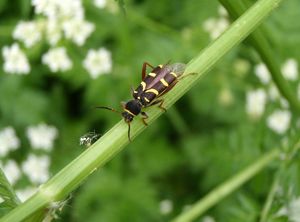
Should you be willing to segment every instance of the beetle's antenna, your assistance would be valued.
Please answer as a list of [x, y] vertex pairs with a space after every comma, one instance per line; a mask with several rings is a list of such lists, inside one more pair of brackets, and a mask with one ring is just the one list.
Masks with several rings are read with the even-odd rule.
[[128, 121], [128, 138], [131, 143], [130, 132], [130, 123]]
[[114, 109], [109, 107], [101, 106], [97, 106], [93, 108], [101, 109], [105, 109], [118, 113], [120, 113], [120, 111]]

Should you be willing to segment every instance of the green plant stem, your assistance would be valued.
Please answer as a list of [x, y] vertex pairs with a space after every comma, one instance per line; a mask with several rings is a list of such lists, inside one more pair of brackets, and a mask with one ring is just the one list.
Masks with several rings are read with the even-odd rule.
[[266, 222], [268, 218], [269, 212], [273, 203], [276, 193], [280, 184], [280, 181], [281, 177], [285, 172], [285, 171], [290, 163], [292, 163], [292, 161], [300, 149], [300, 140], [294, 144], [291, 150], [290, 149], [286, 155], [285, 154], [285, 159], [282, 161], [273, 181], [271, 189], [267, 197], [266, 201], [262, 210], [260, 218], [260, 222]]
[[239, 187], [258, 173], [262, 170], [269, 164], [277, 158], [279, 153], [280, 153], [279, 149], [274, 149], [262, 157], [254, 163], [239, 173], [213, 190], [203, 198], [190, 207], [189, 209], [185, 211], [173, 220], [173, 222], [186, 222], [194, 220], [211, 207], [227, 196]]
[[262, 211], [261, 213], [260, 222], [264, 222], [268, 220], [267, 219], [269, 211], [271, 208], [274, 198], [279, 186], [280, 178], [282, 171], [283, 173], [283, 169], [282, 165], [281, 165], [279, 170], [275, 176], [274, 180], [272, 184], [271, 189], [268, 195]]
[[[269, 42], [266, 36], [267, 29], [263, 23], [262, 25], [253, 32], [249, 37], [249, 41], [259, 54], [261, 58], [266, 65], [270, 72], [273, 80], [279, 91], [283, 97], [285, 97], [293, 109], [300, 113], [300, 104], [297, 98], [293, 92], [287, 81], [283, 76], [280, 68], [278, 58], [275, 51]], [[222, 0], [218, 0], [226, 9], [229, 13], [232, 18], [237, 19], [243, 12], [247, 10], [247, 6], [251, 4], [249, 0], [242, 1]], [[247, 5], [244, 5], [246, 1]]]
[[[102, 166], [107, 162], [115, 155], [123, 149], [128, 142], [127, 133], [127, 125], [123, 120], [118, 123], [94, 144], [59, 172], [47, 182], [39, 188], [38, 192], [25, 202], [14, 209], [2, 218], [0, 221], [5, 222], [17, 222], [23, 220], [39, 209], [47, 207], [51, 202], [61, 200], [82, 183], [93, 171]], [[238, 20], [232, 24], [228, 30], [187, 65], [185, 73], [198, 73], [198, 75], [192, 75], [180, 81], [173, 90], [166, 94], [164, 106], [168, 108], [187, 92], [196, 82], [204, 74], [232, 48], [244, 39], [259, 25], [282, 0], [260, 0], [242, 16]], [[134, 120], [131, 125], [131, 135], [132, 139], [140, 133], [146, 128], [139, 120]], [[146, 110], [149, 115], [148, 121], [149, 125], [162, 114], [161, 110], [154, 107], [152, 107]]]

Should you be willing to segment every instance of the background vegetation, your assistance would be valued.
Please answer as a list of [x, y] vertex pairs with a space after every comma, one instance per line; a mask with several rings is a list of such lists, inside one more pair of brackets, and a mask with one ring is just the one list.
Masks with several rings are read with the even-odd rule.
[[[299, 134], [299, 123], [296, 113], [279, 97], [271, 101], [268, 94], [273, 82], [262, 83], [256, 68], [262, 61], [251, 45], [246, 41], [230, 52], [221, 62], [166, 113], [139, 136], [123, 151], [102, 169], [95, 172], [71, 195], [56, 221], [166, 221], [173, 218], [218, 185], [252, 163], [269, 150], [280, 147], [285, 151], [294, 146]], [[31, 74], [22, 76], [9, 74], [0, 69], [0, 129], [10, 126], [14, 128], [20, 140], [21, 147], [3, 156], [1, 160], [4, 165], [13, 158], [20, 166], [30, 154], [48, 155], [51, 160], [49, 172], [52, 176], [86, 149], [79, 145], [79, 138], [87, 132], [92, 131], [103, 134], [119, 120], [120, 116], [105, 111], [92, 109], [96, 105], [105, 105], [118, 108], [121, 101], [130, 99], [130, 86], [137, 86], [141, 79], [141, 67], [144, 60], [154, 65], [168, 62], [187, 62], [212, 41], [210, 32], [205, 25], [209, 18], [229, 20], [229, 16], [219, 11], [219, 1], [202, 0], [176, 1], [132, 1], [125, 1], [126, 14], [115, 1], [107, 1], [107, 7], [100, 9], [95, 7], [92, 1], [83, 1], [86, 19], [95, 24], [95, 30], [87, 40], [84, 46], [80, 47], [68, 41], [61, 41], [58, 45], [66, 47], [69, 56], [73, 62], [73, 68], [65, 72], [52, 73], [48, 67], [41, 63], [41, 57], [50, 47], [45, 41], [29, 49], [24, 49], [28, 56], [31, 66]], [[277, 178], [278, 185], [271, 207], [269, 221], [300, 221], [292, 218], [291, 210], [300, 210], [297, 200], [299, 196], [299, 164], [297, 155], [286, 167], [284, 173], [278, 173], [282, 161], [274, 162], [269, 167], [206, 213], [199, 221], [257, 221], [260, 215], [268, 195], [272, 190], [272, 181]], [[296, 0], [284, 1], [266, 22], [269, 39], [280, 66], [288, 59], [292, 58], [298, 63], [300, 59], [300, 24], [300, 2]], [[31, 2], [22, 0], [16, 1], [0, 0], [0, 47], [13, 44], [12, 33], [18, 21], [35, 19]], [[89, 49], [104, 47], [111, 51], [113, 64], [111, 73], [92, 79], [81, 63]], [[46, 123], [56, 127], [58, 135], [50, 152], [33, 149], [26, 136], [27, 127], [40, 123]], [[264, 106], [264, 110], [261, 115], [253, 117], [247, 113], [247, 93], [255, 89], [263, 89], [268, 95], [266, 106], [257, 102], [256, 106]], [[268, 117], [278, 109], [288, 110], [291, 114], [291, 120], [283, 133], [279, 133], [268, 125]], [[17, 190], [36, 185], [22, 171], [22, 176], [13, 186]], [[289, 84], [297, 97], [298, 77]], [[2, 209], [3, 214], [11, 209]], [[1, 57], [0, 64], [5, 61]], [[279, 119], [278, 124], [283, 124]]]

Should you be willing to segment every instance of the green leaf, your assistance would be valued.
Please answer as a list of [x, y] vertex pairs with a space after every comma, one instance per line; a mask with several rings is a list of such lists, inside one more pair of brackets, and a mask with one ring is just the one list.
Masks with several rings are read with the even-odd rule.
[[0, 204], [0, 218], [11, 210], [16, 207], [21, 203], [8, 180], [2, 170], [0, 168], [0, 200], [2, 201]]

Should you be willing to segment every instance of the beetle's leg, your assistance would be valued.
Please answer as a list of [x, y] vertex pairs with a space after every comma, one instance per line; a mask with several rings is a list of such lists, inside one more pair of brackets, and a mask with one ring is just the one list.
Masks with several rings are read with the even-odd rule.
[[164, 99], [158, 99], [160, 100], [156, 100], [152, 103], [149, 105], [152, 106], [158, 104], [159, 104], [159, 106], [157, 106], [165, 112], [167, 111], [166, 108], [163, 107]]
[[145, 78], [146, 74], [146, 70], [147, 66], [151, 67], [153, 69], [155, 68], [150, 64], [146, 62], [144, 62], [142, 68], [142, 80]]
[[141, 112], [142, 117], [142, 121], [145, 126], [149, 126], [148, 125], [146, 121], [147, 118], [148, 120], [148, 115], [144, 112]]
[[138, 92], [132, 87], [134, 86], [131, 86], [131, 93], [134, 98], [136, 98]]
[[130, 131], [131, 127], [130, 126], [130, 122], [126, 123], [128, 124], [128, 131], [127, 135], [128, 133], [128, 139], [130, 143], [132, 141], [130, 135]]
[[183, 75], [178, 78], [179, 81], [185, 78], [186, 77], [190, 76], [191, 75], [195, 75], [199, 73], [193, 72], [191, 73], [190, 73]]

